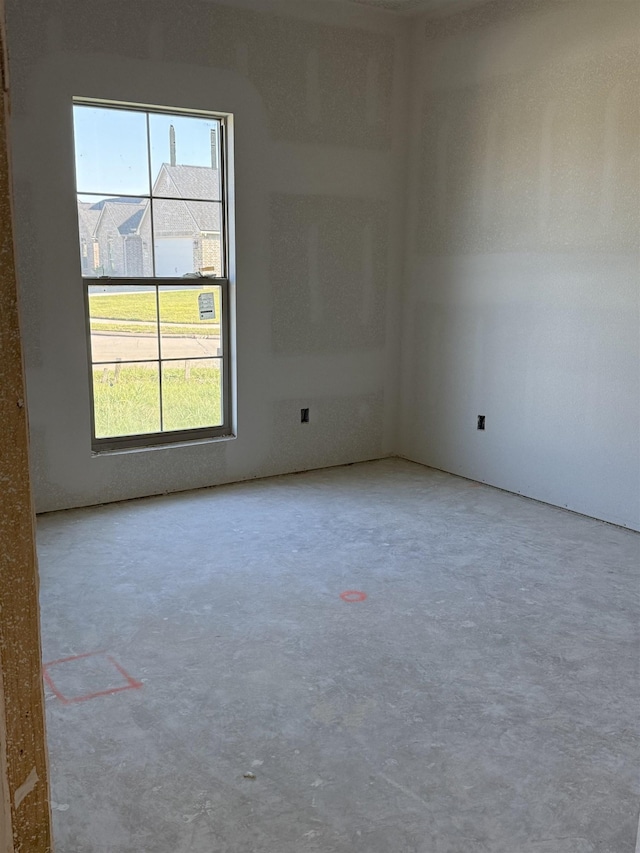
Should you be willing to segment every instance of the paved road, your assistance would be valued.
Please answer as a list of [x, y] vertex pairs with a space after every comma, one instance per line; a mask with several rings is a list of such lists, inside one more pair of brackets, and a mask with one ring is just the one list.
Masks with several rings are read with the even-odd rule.
[[[130, 334], [118, 332], [95, 332], [91, 333], [92, 358], [94, 362], [134, 361], [141, 359], [158, 359], [158, 343], [157, 336], [148, 334]], [[220, 336], [207, 336], [197, 337], [165, 335], [162, 339], [162, 357], [167, 358], [186, 359], [201, 358], [221, 355]]]
[[[93, 326], [106, 325], [112, 325], [116, 323], [126, 324], [128, 326], [139, 326], [144, 327], [148, 330], [155, 328], [155, 322], [146, 320], [114, 319], [91, 317], [91, 322]], [[202, 331], [203, 328], [211, 328], [217, 324], [208, 321], [199, 323], [177, 322], [170, 322], [162, 320], [161, 324], [162, 328], [179, 327], [181, 330], [186, 328], [195, 332]]]

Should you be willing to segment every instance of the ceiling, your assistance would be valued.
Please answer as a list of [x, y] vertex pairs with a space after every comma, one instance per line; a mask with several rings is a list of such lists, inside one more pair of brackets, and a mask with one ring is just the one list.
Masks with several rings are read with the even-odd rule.
[[346, 0], [346, 2], [356, 3], [399, 12], [411, 12], [415, 13], [419, 12], [436, 11], [454, 11], [476, 5], [487, 0]]

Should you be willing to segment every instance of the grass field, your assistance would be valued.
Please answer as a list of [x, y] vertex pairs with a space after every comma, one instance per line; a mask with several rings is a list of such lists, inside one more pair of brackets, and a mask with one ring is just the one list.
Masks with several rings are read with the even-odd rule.
[[218, 425], [222, 422], [221, 371], [216, 367], [192, 367], [188, 376], [184, 366], [164, 366], [162, 376], [162, 400], [163, 424], [160, 423], [160, 386], [157, 366], [123, 365], [117, 372], [115, 367], [96, 367], [93, 371], [95, 427], [96, 437], [101, 438], [166, 431], [199, 428]]
[[[219, 322], [221, 314], [220, 287], [190, 287], [183, 290], [159, 290], [160, 323], [163, 334], [172, 334], [176, 335], [195, 334], [208, 336], [219, 334], [220, 327]], [[92, 331], [110, 331], [138, 333], [152, 333], [156, 330], [157, 310], [155, 291], [107, 294], [90, 294], [89, 299]], [[216, 319], [201, 321], [199, 315], [198, 295], [205, 292], [213, 293]]]

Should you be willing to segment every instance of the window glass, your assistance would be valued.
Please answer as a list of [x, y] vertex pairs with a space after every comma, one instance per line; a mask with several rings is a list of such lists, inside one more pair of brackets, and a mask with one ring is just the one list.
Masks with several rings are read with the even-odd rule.
[[91, 288], [88, 295], [90, 322], [92, 359], [94, 363], [111, 362], [119, 359], [125, 361], [158, 360], [159, 354], [157, 316], [157, 299], [155, 286], [125, 287], [109, 285], [103, 288]]
[[222, 404], [221, 361], [217, 359], [162, 361], [162, 396], [164, 429], [169, 431], [174, 430], [187, 430], [222, 424]]
[[77, 202], [82, 270], [84, 276], [135, 277], [148, 277], [153, 276], [152, 236], [149, 199], [137, 197], [102, 196], [82, 194], [78, 196]]
[[183, 200], [153, 199], [153, 223], [155, 267], [157, 277], [180, 277], [185, 275], [198, 273], [221, 276], [223, 269], [223, 255], [221, 241], [221, 229], [222, 207], [220, 203]]
[[81, 105], [74, 105], [74, 129], [76, 164], [76, 184], [78, 193], [92, 193], [134, 195], [150, 195], [147, 129], [146, 115], [140, 112]]
[[223, 119], [88, 105], [74, 104], [80, 262], [84, 282], [90, 340], [94, 427], [94, 448], [153, 444], [171, 440], [162, 434], [207, 430], [223, 435], [229, 422], [224, 389], [228, 384], [228, 362], [224, 348], [228, 330], [223, 310], [227, 297], [224, 215], [221, 173]]
[[139, 363], [113, 362], [108, 364], [92, 365], [95, 437], [99, 439], [159, 432], [161, 428], [159, 368], [158, 362]]
[[219, 176], [220, 153], [219, 148], [220, 122], [214, 119], [160, 114], [149, 114], [151, 152], [151, 167], [154, 195], [172, 198], [184, 198], [221, 201], [221, 190]]
[[213, 286], [200, 286], [182, 287], [159, 287], [161, 354], [163, 358], [191, 358], [216, 357], [222, 354], [221, 329], [221, 288]]

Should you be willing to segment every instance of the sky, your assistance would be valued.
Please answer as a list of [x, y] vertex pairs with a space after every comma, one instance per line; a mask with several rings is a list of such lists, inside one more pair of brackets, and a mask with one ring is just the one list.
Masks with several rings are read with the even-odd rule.
[[[147, 114], [143, 112], [81, 105], [73, 105], [77, 192], [86, 194], [142, 196], [150, 194], [148, 157]], [[173, 124], [176, 134], [176, 162], [181, 165], [211, 166], [210, 130], [218, 127], [217, 119], [149, 113], [152, 183], [156, 178], [162, 162], [170, 162], [169, 127]]]

